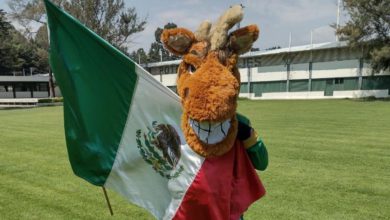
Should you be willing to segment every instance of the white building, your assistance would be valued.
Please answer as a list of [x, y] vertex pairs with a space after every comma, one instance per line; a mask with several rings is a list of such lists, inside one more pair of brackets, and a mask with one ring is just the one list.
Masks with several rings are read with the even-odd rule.
[[[390, 72], [388, 71], [377, 74], [372, 73], [369, 63], [362, 58], [363, 51], [360, 49], [350, 49], [345, 42], [333, 42], [278, 49], [267, 51], [252, 52], [242, 55], [239, 61], [239, 70], [241, 74], [241, 83], [240, 96], [252, 99], [309, 99], [332, 98], [354, 98], [374, 96], [378, 98], [389, 97], [390, 85]], [[159, 81], [170, 88], [176, 91], [176, 73], [180, 60], [148, 64], [145, 68]]]

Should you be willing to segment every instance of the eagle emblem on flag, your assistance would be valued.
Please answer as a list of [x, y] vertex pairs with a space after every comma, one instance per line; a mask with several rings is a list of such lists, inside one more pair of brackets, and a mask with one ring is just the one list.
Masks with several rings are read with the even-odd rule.
[[152, 128], [148, 127], [146, 132], [142, 132], [141, 128], [136, 131], [136, 138], [137, 146], [142, 157], [146, 163], [152, 165], [153, 169], [163, 177], [169, 179], [177, 178], [184, 169], [184, 167], [182, 166], [177, 167], [181, 154], [180, 148], [181, 142], [178, 133], [172, 125], [168, 124], [160, 124], [156, 121], [152, 121]]

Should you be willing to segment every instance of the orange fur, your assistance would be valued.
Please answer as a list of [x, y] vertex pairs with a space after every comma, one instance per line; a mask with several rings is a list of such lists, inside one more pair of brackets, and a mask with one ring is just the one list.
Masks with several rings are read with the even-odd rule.
[[190, 115], [190, 117], [199, 121], [203, 121], [207, 120], [212, 121], [219, 121], [227, 119], [235, 115], [236, 105], [236, 100], [238, 95], [239, 83], [236, 77], [221, 64], [219, 62], [215, 53], [211, 53], [197, 71], [184, 81], [179, 81], [180, 87], [189, 89], [190, 97], [182, 100], [185, 112]]
[[259, 30], [257, 26], [255, 25], [251, 25], [239, 29], [235, 31], [230, 34], [229, 42], [228, 43], [230, 48], [236, 52], [238, 54], [242, 54], [250, 50], [254, 41], [256, 41], [259, 35]]
[[249, 35], [253, 36], [253, 41], [256, 41], [258, 37], [259, 33], [259, 27], [258, 29], [257, 25], [250, 25], [236, 30], [229, 35], [231, 35], [238, 36], [236, 37], [248, 35], [248, 33], [252, 33]]
[[[210, 42], [206, 39], [197, 42], [192, 32], [182, 28], [164, 30], [161, 39], [167, 49], [173, 53], [183, 55], [183, 60], [178, 69], [177, 90], [180, 97], [183, 108], [183, 112], [181, 125], [187, 142], [192, 149], [201, 156], [208, 157], [214, 157], [222, 155], [228, 152], [233, 146], [237, 135], [238, 123], [236, 116], [237, 100], [239, 92], [240, 82], [240, 74], [236, 66], [239, 54], [247, 50], [258, 37], [258, 28], [254, 25], [242, 28], [232, 33], [229, 37], [227, 45], [221, 49], [214, 50], [210, 51]], [[222, 122], [228, 119], [231, 119], [231, 125], [225, 138], [217, 144], [207, 144], [201, 141], [194, 132], [189, 123], [190, 118], [199, 122], [205, 121], [212, 122]], [[190, 46], [185, 42], [191, 42]], [[178, 38], [178, 42], [173, 41]]]
[[188, 49], [192, 44], [194, 42], [195, 38], [194, 34], [190, 31], [184, 28], [177, 28], [173, 29], [168, 29], [164, 30], [161, 36], [161, 41], [170, 52], [175, 54], [177, 55], [181, 55], [185, 54], [188, 50]]
[[[230, 150], [234, 143], [237, 132], [237, 121], [235, 117], [239, 87], [239, 78], [237, 78], [237, 74], [233, 74], [220, 63], [216, 52], [211, 52], [196, 72], [191, 75], [185, 67], [186, 63], [182, 63], [179, 69], [180, 74], [177, 81], [179, 94], [182, 98], [183, 111], [182, 126], [188, 144], [199, 154], [206, 157], [218, 156], [223, 154]], [[219, 122], [230, 119], [232, 125], [229, 130], [227, 136], [222, 142], [211, 145], [201, 142], [194, 133], [188, 123], [189, 118], [199, 121], [206, 121]], [[183, 95], [187, 92], [187, 96]]]

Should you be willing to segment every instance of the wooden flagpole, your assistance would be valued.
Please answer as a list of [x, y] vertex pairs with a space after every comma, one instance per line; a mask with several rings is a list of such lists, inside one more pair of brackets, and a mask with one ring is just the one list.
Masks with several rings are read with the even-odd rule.
[[106, 201], [110, 212], [111, 216], [113, 216], [113, 212], [108, 196], [106, 190], [104, 186], [102, 186], [102, 187]]

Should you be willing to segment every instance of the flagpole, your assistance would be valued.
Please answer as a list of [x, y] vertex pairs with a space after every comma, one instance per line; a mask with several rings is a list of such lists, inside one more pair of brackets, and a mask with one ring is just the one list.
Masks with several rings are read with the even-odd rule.
[[108, 196], [106, 190], [104, 186], [102, 186], [102, 187], [104, 194], [107, 204], [108, 207], [110, 212], [111, 216], [113, 216], [113, 212]]

